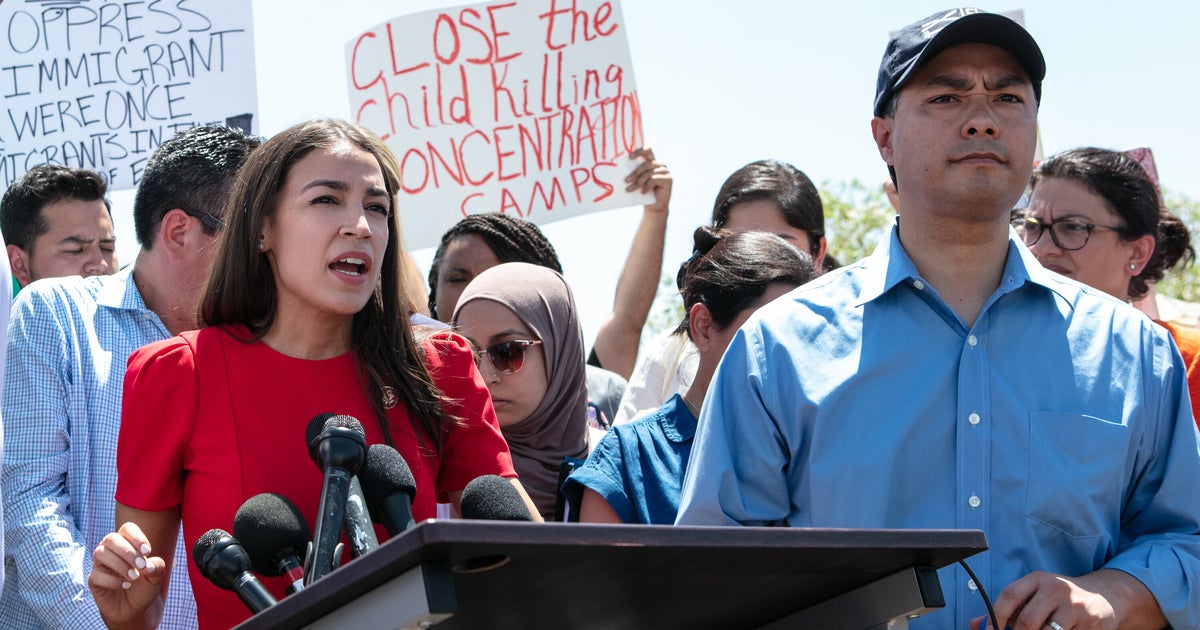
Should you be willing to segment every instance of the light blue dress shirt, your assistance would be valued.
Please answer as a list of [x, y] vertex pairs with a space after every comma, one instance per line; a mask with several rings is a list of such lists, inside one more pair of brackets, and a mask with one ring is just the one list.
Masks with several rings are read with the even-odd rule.
[[[6, 629], [51, 627], [72, 628], [105, 628], [87, 586], [95, 546], [114, 528], [116, 453], [124, 375], [128, 356], [140, 346], [171, 336], [159, 318], [146, 306], [132, 278], [132, 265], [113, 276], [55, 278], [32, 283], [19, 293], [12, 307], [2, 405], [3, 427], [8, 440], [3, 456], [5, 587], [0, 597], [0, 626]], [[197, 624], [183, 544], [178, 541], [162, 628], [194, 628]]]
[[[1038, 569], [1076, 577], [1104, 567], [1125, 571], [1148, 586], [1174, 628], [1197, 628], [1200, 620], [1200, 447], [1187, 393], [1184, 366], [1168, 333], [1132, 308], [1044, 269], [1012, 235], [1000, 284], [969, 328], [919, 275], [893, 230], [872, 256], [824, 276], [761, 309], [736, 335], [709, 390], [684, 487], [678, 524], [784, 524], [797, 527], [980, 529], [986, 534], [991, 550], [967, 559], [993, 599], [1012, 581]], [[913, 622], [912, 628], [962, 628], [987, 610], [963, 570], [950, 566], [939, 573], [948, 606]]]

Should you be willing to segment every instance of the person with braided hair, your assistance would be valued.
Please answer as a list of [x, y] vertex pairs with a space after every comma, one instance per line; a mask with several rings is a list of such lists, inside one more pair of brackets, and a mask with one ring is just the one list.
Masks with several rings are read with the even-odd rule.
[[463, 291], [473, 278], [490, 267], [509, 262], [524, 262], [548, 268], [562, 274], [562, 267], [554, 248], [536, 224], [501, 213], [487, 213], [466, 216], [443, 235], [432, 261], [429, 273], [429, 314], [439, 321], [448, 322]]

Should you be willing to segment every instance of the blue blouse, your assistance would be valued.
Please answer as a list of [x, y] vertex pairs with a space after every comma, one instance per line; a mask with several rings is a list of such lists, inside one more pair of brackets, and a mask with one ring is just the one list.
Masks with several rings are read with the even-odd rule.
[[677, 393], [673, 398], [651, 414], [633, 422], [613, 427], [598, 444], [583, 466], [573, 472], [563, 486], [569, 497], [573, 490], [580, 491], [585, 487], [594, 491], [605, 499], [624, 523], [673, 525], [678, 511], [681, 487], [698, 422]]

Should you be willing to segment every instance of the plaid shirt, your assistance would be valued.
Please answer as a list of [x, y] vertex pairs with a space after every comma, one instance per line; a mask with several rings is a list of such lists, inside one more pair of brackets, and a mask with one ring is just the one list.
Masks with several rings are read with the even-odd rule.
[[[171, 336], [157, 315], [147, 308], [134, 283], [131, 266], [112, 276], [56, 278], [34, 283], [20, 292], [12, 305], [2, 406], [3, 430], [8, 440], [3, 455], [4, 538], [6, 547], [4, 589], [0, 599], [0, 620], [5, 628], [105, 628], [86, 584], [92, 565], [92, 550], [114, 527], [114, 497], [117, 478], [116, 455], [124, 375], [128, 356], [140, 346]], [[194, 628], [197, 624], [195, 606], [187, 576], [184, 544], [178, 540], [162, 628]]]

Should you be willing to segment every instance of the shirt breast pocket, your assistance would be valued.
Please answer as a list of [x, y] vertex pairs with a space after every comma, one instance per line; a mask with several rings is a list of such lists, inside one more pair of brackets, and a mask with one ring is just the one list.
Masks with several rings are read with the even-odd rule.
[[1034, 411], [1030, 415], [1028, 478], [1026, 505], [1026, 516], [1055, 528], [1072, 537], [1094, 537], [1118, 531], [1120, 523], [1120, 508], [1129, 435], [1128, 427], [1093, 416], [1061, 412]]

